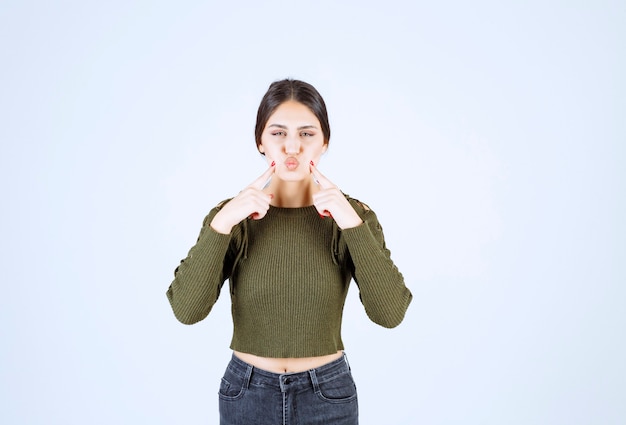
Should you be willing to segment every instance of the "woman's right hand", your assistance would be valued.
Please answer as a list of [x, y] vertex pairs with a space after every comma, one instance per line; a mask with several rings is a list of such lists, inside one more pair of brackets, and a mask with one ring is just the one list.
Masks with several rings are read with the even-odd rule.
[[275, 162], [258, 178], [223, 206], [221, 210], [215, 215], [210, 225], [217, 233], [230, 234], [233, 227], [243, 220], [249, 217], [257, 220], [263, 218], [268, 211], [273, 194], [265, 194], [262, 190], [274, 172], [275, 168]]

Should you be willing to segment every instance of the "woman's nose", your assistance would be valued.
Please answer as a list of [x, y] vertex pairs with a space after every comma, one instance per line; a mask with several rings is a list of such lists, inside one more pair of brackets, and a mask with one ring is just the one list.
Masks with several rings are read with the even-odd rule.
[[289, 155], [297, 155], [300, 151], [300, 144], [299, 140], [295, 137], [287, 137], [284, 147], [285, 147], [285, 153]]

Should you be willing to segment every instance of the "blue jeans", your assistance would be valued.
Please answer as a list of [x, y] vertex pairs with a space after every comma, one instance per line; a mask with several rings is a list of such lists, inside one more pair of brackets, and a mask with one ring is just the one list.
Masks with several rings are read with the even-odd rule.
[[319, 424], [330, 425], [358, 425], [358, 407], [356, 387], [345, 355], [341, 358], [318, 368], [303, 372], [278, 374], [256, 368], [233, 355], [222, 378], [219, 393], [220, 425], [315, 425]]

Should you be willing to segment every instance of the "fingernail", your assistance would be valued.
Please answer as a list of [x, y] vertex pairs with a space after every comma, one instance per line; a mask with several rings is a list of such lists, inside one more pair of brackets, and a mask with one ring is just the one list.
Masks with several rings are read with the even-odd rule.
[[315, 166], [314, 162], [311, 160], [310, 163], [311, 166]]
[[326, 217], [322, 214], [320, 212], [319, 215], [321, 219], [322, 217], [322, 219]]
[[275, 161], [271, 161], [273, 162], [269, 165], [272, 167], [275, 166]]

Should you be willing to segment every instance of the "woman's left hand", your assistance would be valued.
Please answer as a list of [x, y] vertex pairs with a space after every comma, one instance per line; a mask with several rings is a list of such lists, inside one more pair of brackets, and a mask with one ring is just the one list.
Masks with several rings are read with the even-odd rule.
[[320, 191], [313, 195], [313, 203], [321, 216], [326, 217], [332, 217], [342, 230], [358, 226], [363, 223], [361, 219], [339, 188], [323, 175], [319, 171], [311, 161], [310, 166], [311, 173], [319, 186]]

